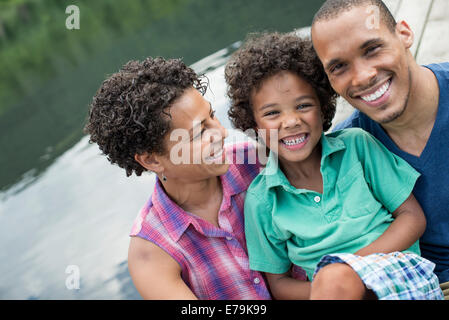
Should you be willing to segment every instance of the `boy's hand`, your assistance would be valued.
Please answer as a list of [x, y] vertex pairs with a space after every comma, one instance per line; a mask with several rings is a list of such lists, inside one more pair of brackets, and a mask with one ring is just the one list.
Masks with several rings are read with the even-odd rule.
[[392, 223], [382, 235], [372, 243], [356, 252], [357, 255], [364, 256], [375, 253], [389, 253], [397, 251], [403, 251], [409, 248], [421, 237], [425, 230], [426, 226], [426, 219], [423, 210], [413, 195], [411, 193], [405, 202], [397, 209], [392, 214], [395, 219]]

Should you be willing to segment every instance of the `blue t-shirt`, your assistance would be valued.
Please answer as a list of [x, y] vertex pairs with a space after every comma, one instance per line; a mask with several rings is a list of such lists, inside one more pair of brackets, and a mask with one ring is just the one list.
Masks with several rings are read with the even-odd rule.
[[449, 281], [449, 63], [444, 63], [425, 66], [435, 74], [439, 85], [439, 104], [435, 123], [428, 141], [420, 157], [412, 155], [401, 150], [391, 139], [380, 125], [359, 111], [355, 111], [349, 118], [336, 126], [334, 130], [352, 127], [360, 127], [371, 133], [391, 151], [405, 160], [421, 174], [415, 186], [413, 193], [423, 208], [427, 219], [426, 231], [420, 240], [420, 244], [422, 256], [432, 261], [437, 265], [435, 271], [441, 283]]

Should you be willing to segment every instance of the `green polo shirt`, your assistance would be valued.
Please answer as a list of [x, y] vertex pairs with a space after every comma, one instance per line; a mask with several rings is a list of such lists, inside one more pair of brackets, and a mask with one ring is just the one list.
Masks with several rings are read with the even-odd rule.
[[[323, 182], [323, 193], [302, 189], [298, 189], [291, 185], [278, 165], [273, 153], [271, 153], [266, 168], [257, 176], [248, 189], [245, 201], [245, 231], [251, 269], [277, 274], [286, 272], [293, 263], [303, 268], [311, 280], [317, 264], [323, 255], [335, 253], [353, 253], [371, 243], [384, 233], [393, 220], [392, 214], [409, 196], [419, 175], [414, 169], [403, 160], [387, 150], [381, 143], [368, 133], [358, 128], [351, 128], [323, 135], [321, 139], [322, 148], [321, 171]], [[406, 251], [420, 254], [418, 242]]]

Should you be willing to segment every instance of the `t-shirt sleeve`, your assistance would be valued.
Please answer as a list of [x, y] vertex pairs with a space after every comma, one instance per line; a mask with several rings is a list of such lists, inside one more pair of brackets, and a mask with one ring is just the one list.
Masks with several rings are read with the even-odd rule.
[[272, 220], [272, 209], [266, 200], [252, 192], [248, 191], [245, 200], [244, 212], [245, 216], [245, 233], [249, 258], [250, 269], [265, 272], [277, 274], [286, 272], [290, 268], [291, 263], [288, 257], [287, 244], [288, 234], [282, 233], [277, 229]]
[[360, 125], [358, 123], [359, 115], [359, 111], [357, 110], [355, 110], [351, 115], [342, 121], [336, 124], [332, 131], [333, 132], [344, 129], [349, 128], [356, 127], [360, 127]]
[[410, 195], [420, 174], [404, 160], [387, 149], [383, 144], [370, 134], [362, 130], [358, 130], [361, 134], [358, 140], [358, 147], [366, 180], [370, 187], [374, 195], [390, 212], [394, 212]]

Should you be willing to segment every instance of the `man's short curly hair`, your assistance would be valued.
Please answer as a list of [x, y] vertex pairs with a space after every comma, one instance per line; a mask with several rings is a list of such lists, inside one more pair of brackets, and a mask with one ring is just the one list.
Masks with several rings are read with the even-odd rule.
[[208, 85], [191, 69], [178, 59], [165, 60], [159, 57], [154, 59], [150, 57], [142, 61], [130, 61], [117, 72], [104, 81], [96, 93], [91, 104], [87, 123], [84, 129], [86, 133], [90, 134], [90, 143], [96, 143], [112, 164], [116, 164], [125, 169], [128, 177], [134, 172], [139, 177], [145, 170], [134, 158], [135, 154], [141, 154], [145, 152], [161, 154], [165, 153], [164, 138], [171, 128], [169, 107], [189, 88], [195, 88], [204, 94]]
[[257, 128], [251, 105], [251, 95], [254, 89], [258, 90], [264, 80], [282, 71], [290, 71], [298, 75], [310, 84], [315, 90], [321, 105], [321, 110], [324, 116], [323, 130], [327, 131], [331, 126], [335, 112], [337, 95], [330, 84], [310, 39], [304, 39], [294, 34], [264, 33], [250, 35], [243, 46], [232, 55], [225, 68], [225, 78], [228, 85], [227, 94], [231, 100], [231, 104], [228, 114], [234, 127], [243, 131]]

